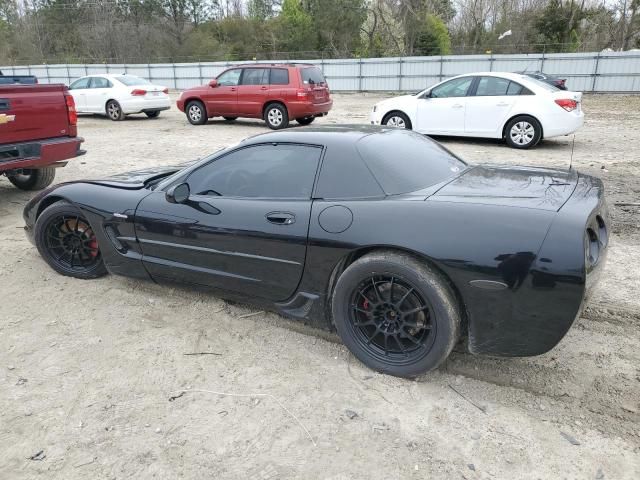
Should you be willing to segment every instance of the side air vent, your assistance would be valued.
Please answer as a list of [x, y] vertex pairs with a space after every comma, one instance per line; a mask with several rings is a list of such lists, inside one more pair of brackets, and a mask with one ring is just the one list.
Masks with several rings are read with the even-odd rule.
[[604, 247], [606, 247], [608, 243], [608, 232], [607, 227], [603, 219], [599, 214], [597, 217], [596, 215], [596, 220], [598, 228], [598, 236], [601, 243]]
[[588, 267], [595, 266], [598, 260], [600, 251], [600, 243], [597, 235], [592, 228], [587, 228], [585, 235], [585, 256]]

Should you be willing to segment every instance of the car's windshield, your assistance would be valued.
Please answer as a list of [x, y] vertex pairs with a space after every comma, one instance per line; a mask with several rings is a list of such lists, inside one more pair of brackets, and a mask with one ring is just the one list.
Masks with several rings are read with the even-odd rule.
[[155, 184], [153, 189], [158, 188], [161, 190], [170, 185], [174, 183], [174, 181], [183, 176], [187, 177], [187, 174], [196, 168], [200, 165], [205, 163], [209, 161], [222, 152], [236, 146], [238, 144], [233, 144], [220, 148], [212, 153], [206, 157], [202, 159], [197, 159], [193, 161], [186, 163], [184, 168], [174, 173], [169, 176], [161, 179], [163, 180]]
[[145, 79], [132, 75], [123, 75], [117, 77], [116, 76], [117, 80], [127, 86], [146, 85], [151, 83]]
[[402, 130], [390, 130], [383, 133], [366, 136], [357, 143], [357, 149], [367, 165], [380, 184], [387, 195], [392, 195], [412, 192], [420, 190], [444, 181], [457, 175], [467, 167], [466, 163], [449, 151], [435, 142], [419, 134]]

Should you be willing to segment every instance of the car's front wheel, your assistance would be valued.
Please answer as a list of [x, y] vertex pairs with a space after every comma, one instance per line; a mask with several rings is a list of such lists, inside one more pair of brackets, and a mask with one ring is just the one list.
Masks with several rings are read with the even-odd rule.
[[116, 121], [120, 121], [124, 119], [125, 115], [120, 104], [114, 100], [110, 100], [106, 105], [106, 111], [107, 115], [111, 120]]
[[11, 183], [18, 188], [24, 190], [39, 190], [43, 189], [51, 184], [55, 177], [55, 168], [51, 167], [35, 169], [24, 169], [21, 174], [8, 175], [8, 178]]
[[283, 104], [277, 103], [273, 103], [268, 105], [265, 109], [264, 115], [264, 119], [268, 127], [274, 130], [283, 129], [289, 126], [289, 119], [287, 110]]
[[535, 118], [528, 116], [517, 116], [509, 121], [505, 128], [505, 140], [509, 147], [520, 149], [525, 149], [533, 147], [540, 142], [542, 135], [542, 128], [540, 124]]
[[412, 129], [412, 125], [410, 120], [408, 116], [402, 112], [394, 111], [396, 112], [391, 112], [384, 117], [382, 121], [382, 125], [385, 125], [398, 128]]
[[381, 251], [365, 255], [350, 265], [338, 279], [332, 298], [332, 311], [335, 327], [343, 342], [356, 357], [369, 367], [388, 374], [404, 377], [414, 377], [436, 368], [447, 358], [459, 338], [461, 313], [456, 297], [448, 283], [437, 271], [424, 262], [408, 254], [389, 251]]
[[64, 275], [82, 279], [90, 279], [102, 276], [107, 273], [95, 233], [88, 221], [76, 207], [64, 201], [60, 201], [46, 208], [37, 219], [34, 232], [36, 245], [41, 256], [54, 270]]
[[186, 106], [185, 112], [188, 120], [192, 125], [202, 125], [206, 123], [208, 119], [206, 110], [204, 105], [201, 101], [193, 101], [189, 102]]

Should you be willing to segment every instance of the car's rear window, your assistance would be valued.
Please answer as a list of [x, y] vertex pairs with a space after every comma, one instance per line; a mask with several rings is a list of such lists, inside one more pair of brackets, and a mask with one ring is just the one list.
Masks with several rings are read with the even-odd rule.
[[123, 75], [121, 76], [115, 77], [119, 81], [127, 86], [146, 85], [151, 83], [145, 79], [132, 75]]
[[270, 72], [270, 79], [269, 83], [272, 85], [289, 85], [289, 74], [287, 69], [273, 68]]
[[394, 195], [417, 191], [436, 184], [458, 175], [466, 167], [466, 163], [435, 142], [419, 134], [402, 130], [389, 130], [382, 133], [367, 136], [358, 141], [356, 145], [361, 156], [387, 195]]
[[321, 84], [325, 83], [325, 79], [320, 69], [316, 67], [308, 67], [306, 68], [302, 68], [301, 71], [302, 80], [304, 84]]

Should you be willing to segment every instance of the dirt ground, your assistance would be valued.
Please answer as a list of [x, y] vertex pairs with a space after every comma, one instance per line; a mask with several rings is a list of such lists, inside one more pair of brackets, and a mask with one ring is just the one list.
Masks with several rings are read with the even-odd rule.
[[[604, 178], [615, 229], [604, 274], [587, 310], [556, 349], [537, 358], [499, 359], [455, 353], [441, 369], [416, 382], [373, 373], [353, 358], [334, 336], [318, 333], [273, 314], [265, 314], [249, 306], [226, 303], [215, 296], [109, 276], [96, 281], [80, 281], [58, 275], [46, 265], [22, 233], [22, 207], [32, 194], [14, 189], [5, 178], [0, 179], [0, 473], [2, 479], [334, 479], [640, 479], [640, 207], [615, 206], [617, 202], [640, 201], [640, 96], [585, 96], [586, 126], [575, 135], [574, 168]], [[260, 122], [247, 120], [229, 124], [219, 121], [193, 128], [175, 108], [154, 120], [134, 116], [118, 124], [100, 117], [82, 117], [78, 125], [88, 153], [58, 172], [58, 182], [186, 161], [268, 129]], [[572, 149], [571, 137], [547, 140], [534, 150], [518, 152], [494, 141], [441, 139], [444, 144], [469, 161], [568, 167]], [[380, 95], [334, 95], [335, 109], [317, 124], [368, 122], [368, 112]], [[193, 352], [214, 352], [220, 355], [184, 355]], [[189, 392], [169, 402], [181, 389]], [[240, 396], [221, 396], [211, 392], [233, 393]]]

